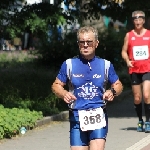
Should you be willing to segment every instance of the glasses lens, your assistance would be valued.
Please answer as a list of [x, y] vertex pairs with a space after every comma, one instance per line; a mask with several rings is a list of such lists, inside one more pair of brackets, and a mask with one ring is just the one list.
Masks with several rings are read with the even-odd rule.
[[83, 46], [81, 47], [85, 46], [85, 42], [89, 47], [93, 46], [93, 41], [79, 41], [80, 46]]

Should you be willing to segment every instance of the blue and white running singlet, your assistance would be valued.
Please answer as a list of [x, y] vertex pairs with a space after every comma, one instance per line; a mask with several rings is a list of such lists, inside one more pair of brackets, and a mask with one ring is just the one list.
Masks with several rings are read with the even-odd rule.
[[[70, 84], [71, 91], [75, 96], [78, 99], [74, 101], [69, 105], [71, 109], [70, 110], [69, 116], [70, 122], [70, 145], [73, 146], [84, 146], [88, 145], [90, 140], [95, 139], [101, 138], [105, 139], [107, 135], [108, 129], [108, 119], [105, 107], [106, 104], [104, 100], [103, 101], [104, 85], [106, 80], [105, 65], [105, 60], [100, 58], [96, 57], [90, 60], [86, 60], [81, 57], [76, 57], [71, 59], [71, 68], [69, 78], [68, 77], [67, 63], [68, 62], [64, 61], [58, 74], [57, 77], [61, 82], [66, 83], [68, 82], [68, 79], [70, 79], [69, 86]], [[79, 116], [78, 111], [81, 110], [90, 110], [102, 107], [105, 111], [104, 111], [106, 122], [106, 126], [103, 127], [95, 130], [83, 131], [81, 131], [81, 129], [79, 121]], [[110, 62], [110, 65], [108, 71], [108, 79], [107, 79], [110, 84], [114, 83], [119, 79], [116, 73], [112, 64]]]

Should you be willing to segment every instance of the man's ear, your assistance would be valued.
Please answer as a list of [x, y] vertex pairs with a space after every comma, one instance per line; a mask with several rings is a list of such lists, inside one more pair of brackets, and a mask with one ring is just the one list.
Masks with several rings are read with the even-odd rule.
[[97, 39], [96, 44], [96, 49], [98, 47], [99, 41]]

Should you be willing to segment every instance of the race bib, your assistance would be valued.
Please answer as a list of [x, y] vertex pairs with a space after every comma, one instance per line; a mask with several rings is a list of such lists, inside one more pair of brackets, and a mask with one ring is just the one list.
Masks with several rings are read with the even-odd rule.
[[98, 109], [86, 110], [80, 110], [78, 111], [79, 115], [80, 127], [82, 131], [93, 130], [102, 128], [106, 126], [106, 122], [105, 115], [102, 108], [96, 108]]
[[134, 60], [144, 60], [149, 58], [149, 50], [147, 45], [143, 46], [134, 46], [133, 49], [133, 56]]

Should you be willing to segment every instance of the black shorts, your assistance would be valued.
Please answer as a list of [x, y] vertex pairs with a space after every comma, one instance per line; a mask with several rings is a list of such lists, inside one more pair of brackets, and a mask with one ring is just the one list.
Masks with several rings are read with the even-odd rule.
[[138, 85], [142, 83], [142, 82], [146, 80], [150, 80], [150, 72], [145, 72], [147, 73], [134, 73], [130, 74], [131, 82], [132, 85]]

